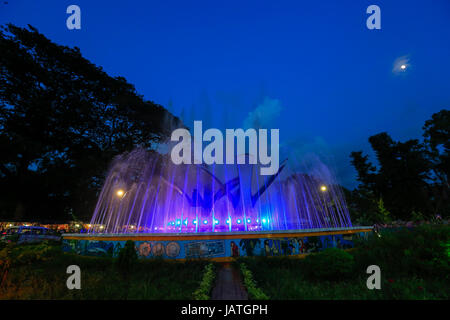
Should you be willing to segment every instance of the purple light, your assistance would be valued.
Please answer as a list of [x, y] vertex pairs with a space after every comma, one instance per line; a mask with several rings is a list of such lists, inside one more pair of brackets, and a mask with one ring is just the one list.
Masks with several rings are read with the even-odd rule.
[[[283, 176], [260, 176], [258, 165], [232, 165], [225, 173], [212, 167], [192, 165], [174, 166], [170, 159], [164, 160], [140, 149], [118, 156], [113, 162], [100, 195], [90, 225], [103, 225], [103, 229], [91, 228], [89, 232], [121, 233], [134, 232], [170, 232], [229, 232], [251, 230], [288, 230], [350, 227], [351, 223], [343, 194], [333, 174], [324, 164], [317, 160], [311, 165], [311, 174], [290, 172]], [[126, 196], [117, 198], [117, 190], [122, 190]], [[327, 192], [320, 191], [323, 185], [327, 186]], [[279, 173], [286, 164], [281, 161]], [[136, 226], [133, 230], [126, 226]], [[213, 222], [211, 226], [207, 226], [209, 221]]]

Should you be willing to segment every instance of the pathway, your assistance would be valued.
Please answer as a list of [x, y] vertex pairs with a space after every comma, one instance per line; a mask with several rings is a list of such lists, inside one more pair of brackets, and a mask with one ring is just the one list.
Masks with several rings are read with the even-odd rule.
[[218, 274], [215, 286], [213, 289], [211, 299], [214, 300], [248, 300], [248, 296], [246, 291], [242, 283], [239, 271], [234, 268], [230, 263], [225, 263], [219, 271]]

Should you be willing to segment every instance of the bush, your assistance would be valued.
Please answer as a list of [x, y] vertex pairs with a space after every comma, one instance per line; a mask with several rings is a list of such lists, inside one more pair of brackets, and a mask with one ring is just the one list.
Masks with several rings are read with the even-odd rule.
[[203, 277], [198, 289], [193, 293], [193, 296], [195, 300], [209, 300], [210, 298], [210, 293], [212, 289], [213, 283], [214, 285], [215, 274], [214, 267], [212, 263], [209, 263], [209, 264], [205, 266]]
[[242, 273], [245, 287], [247, 288], [247, 291], [250, 299], [255, 300], [268, 300], [269, 298], [257, 285], [253, 278], [253, 274], [252, 273], [247, 267], [244, 263], [240, 263], [240, 269]]
[[306, 256], [304, 263], [305, 271], [308, 276], [315, 279], [332, 280], [339, 280], [348, 277], [354, 271], [354, 259], [352, 255], [342, 249], [332, 248], [328, 248], [323, 251]]
[[117, 266], [119, 271], [124, 278], [127, 278], [133, 270], [136, 264], [138, 259], [135, 247], [134, 241], [128, 240], [127, 240], [124, 247], [120, 249], [117, 260]]
[[45, 241], [37, 244], [22, 244], [8, 243], [0, 252], [0, 264], [4, 264], [7, 262], [12, 266], [29, 265], [38, 262], [46, 261], [62, 254], [60, 246], [52, 242]]
[[380, 237], [376, 236], [372, 237], [366, 242], [360, 243], [357, 249], [351, 253], [354, 255], [359, 272], [365, 272], [367, 266], [374, 264], [379, 266], [385, 272], [391, 275], [419, 275], [422, 277], [427, 277], [438, 276], [448, 280], [450, 272], [448, 248], [450, 241], [450, 226], [446, 225], [424, 225], [410, 230], [406, 228], [395, 231], [383, 231]]

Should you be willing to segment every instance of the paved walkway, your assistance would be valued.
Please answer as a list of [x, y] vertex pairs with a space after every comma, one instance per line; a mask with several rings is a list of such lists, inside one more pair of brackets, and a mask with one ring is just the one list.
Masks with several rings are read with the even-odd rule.
[[248, 296], [246, 291], [244, 287], [238, 270], [236, 270], [230, 263], [225, 263], [221, 269], [219, 270], [215, 286], [213, 289], [211, 299], [214, 300], [248, 300]]

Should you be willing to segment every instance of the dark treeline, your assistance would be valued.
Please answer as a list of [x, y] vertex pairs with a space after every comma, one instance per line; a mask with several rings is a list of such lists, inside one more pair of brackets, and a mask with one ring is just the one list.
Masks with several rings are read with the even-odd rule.
[[146, 100], [136, 92], [135, 88], [122, 77], [111, 77], [100, 68], [83, 58], [78, 48], [71, 48], [53, 43], [33, 27], [21, 28], [11, 25], [5, 25], [0, 30], [0, 219], [10, 218], [23, 219], [57, 219], [90, 218], [109, 163], [113, 157], [138, 145], [146, 148], [170, 135], [169, 129], [180, 125], [180, 121], [161, 106]]
[[357, 172], [357, 179], [360, 183], [358, 187], [351, 192], [347, 192], [347, 197], [353, 220], [358, 220], [363, 223], [386, 223], [392, 220], [426, 220], [437, 217], [448, 218], [450, 214], [449, 191], [449, 181], [450, 159], [449, 155], [450, 145], [450, 110], [441, 110], [440, 112], [433, 114], [431, 119], [425, 122], [423, 129], [423, 137], [422, 141], [415, 139], [404, 142], [396, 142], [386, 133], [381, 133], [370, 137], [369, 141], [376, 157], [377, 167], [368, 161], [368, 156], [360, 152], [351, 152], [351, 162]]

